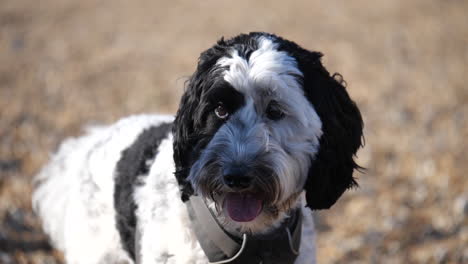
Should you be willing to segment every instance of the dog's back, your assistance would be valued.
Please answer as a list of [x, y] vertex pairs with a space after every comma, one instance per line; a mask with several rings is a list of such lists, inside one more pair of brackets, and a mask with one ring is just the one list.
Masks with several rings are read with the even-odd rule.
[[171, 122], [173, 117], [161, 116], [140, 115], [124, 119], [109, 127], [91, 127], [83, 137], [68, 139], [62, 143], [58, 151], [35, 178], [35, 190], [33, 196], [33, 207], [42, 221], [44, 229], [51, 239], [55, 247], [65, 252], [65, 257], [68, 263], [125, 263], [129, 258], [122, 248], [119, 235], [116, 228], [115, 212], [113, 199], [115, 166], [120, 158], [122, 151], [130, 146], [141, 132], [151, 126], [155, 126], [163, 122]]

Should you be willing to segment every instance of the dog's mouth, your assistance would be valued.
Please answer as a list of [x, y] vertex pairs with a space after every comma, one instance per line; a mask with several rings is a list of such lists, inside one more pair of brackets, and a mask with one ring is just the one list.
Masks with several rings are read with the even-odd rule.
[[262, 200], [254, 194], [250, 193], [228, 193], [225, 198], [223, 203], [223, 207], [231, 219], [237, 222], [249, 222], [254, 220], [261, 213], [263, 206]]

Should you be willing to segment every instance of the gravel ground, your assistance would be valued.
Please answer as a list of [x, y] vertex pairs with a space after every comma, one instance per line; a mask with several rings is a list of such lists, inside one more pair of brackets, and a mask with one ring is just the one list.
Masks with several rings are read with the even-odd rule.
[[51, 250], [30, 207], [31, 178], [65, 137], [80, 135], [83, 124], [109, 123], [129, 114], [147, 112], [174, 113], [186, 78], [193, 72], [198, 54], [222, 36], [230, 37], [241, 32], [256, 31], [272, 32], [293, 40], [310, 49], [323, 52], [325, 64], [330, 71], [342, 73], [348, 84], [348, 91], [358, 104], [365, 120], [366, 146], [359, 153], [359, 163], [368, 170], [358, 175], [360, 187], [349, 192], [330, 210], [316, 213], [319, 222], [318, 263], [468, 263], [468, 154], [468, 27], [468, 0], [324, 1], [307, 0], [299, 1], [211, 1], [138, 1], [44, 0], [38, 1], [2, 0], [0, 7], [0, 263], [63, 263], [61, 253]]

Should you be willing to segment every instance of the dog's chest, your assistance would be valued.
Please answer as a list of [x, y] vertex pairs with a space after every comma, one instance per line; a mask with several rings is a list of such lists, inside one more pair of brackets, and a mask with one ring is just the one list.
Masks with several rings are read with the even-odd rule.
[[135, 188], [134, 197], [138, 207], [135, 213], [137, 219], [136, 243], [138, 252], [135, 252], [137, 262], [142, 264], [147, 263], [202, 263], [206, 264], [207, 260], [196, 239], [191, 229], [190, 222], [186, 208], [180, 198], [180, 192], [175, 178], [173, 174], [174, 170], [174, 165], [172, 157], [172, 135], [161, 142], [158, 153], [151, 165], [148, 175], [142, 179], [142, 184]]

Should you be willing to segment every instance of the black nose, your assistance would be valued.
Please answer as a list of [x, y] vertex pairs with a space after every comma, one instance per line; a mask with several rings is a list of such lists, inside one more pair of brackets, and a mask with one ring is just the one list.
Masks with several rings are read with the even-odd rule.
[[251, 186], [252, 179], [251, 177], [242, 175], [232, 174], [227, 174], [223, 176], [224, 182], [226, 185], [235, 190], [241, 190], [246, 189]]

